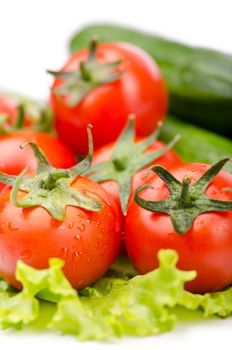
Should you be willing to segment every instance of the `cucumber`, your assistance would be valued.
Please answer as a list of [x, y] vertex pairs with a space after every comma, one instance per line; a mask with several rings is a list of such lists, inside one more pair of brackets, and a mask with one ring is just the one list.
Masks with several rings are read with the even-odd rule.
[[69, 46], [72, 53], [88, 45], [90, 39], [93, 35], [97, 35], [100, 41], [126, 41], [141, 47], [145, 50], [156, 60], [160, 67], [166, 80], [168, 88], [170, 101], [170, 112], [190, 122], [218, 132], [230, 135], [232, 130], [232, 56], [211, 50], [200, 48], [196, 48], [165, 39], [161, 37], [141, 32], [124, 27], [111, 25], [91, 25], [84, 28], [72, 37]]
[[[183, 161], [188, 162], [200, 162], [204, 163], [213, 164], [222, 159], [227, 157], [232, 158], [232, 142], [228, 139], [222, 136], [218, 135], [214, 133], [190, 124], [179, 120], [172, 116], [168, 116], [166, 119], [161, 132], [160, 139], [165, 142], [172, 140], [175, 135], [180, 134], [181, 137], [174, 147], [174, 148], [181, 157]], [[232, 162], [228, 162], [224, 168], [232, 174]]]

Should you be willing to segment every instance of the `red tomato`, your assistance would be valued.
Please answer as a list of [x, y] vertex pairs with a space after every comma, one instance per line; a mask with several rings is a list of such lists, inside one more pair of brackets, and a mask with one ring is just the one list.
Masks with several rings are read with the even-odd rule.
[[[156, 212], [147, 211], [141, 207], [132, 199], [128, 207], [128, 211], [125, 226], [125, 236], [128, 253], [136, 269], [142, 274], [154, 269], [158, 266], [157, 256], [158, 250], [168, 248], [175, 249], [179, 255], [178, 267], [183, 270], [197, 270], [197, 276], [193, 281], [186, 283], [186, 288], [192, 292], [201, 293], [220, 290], [224, 288], [232, 283], [232, 265], [230, 262], [232, 254], [232, 211], [222, 212], [212, 212], [201, 214], [195, 219], [192, 228], [185, 234], [179, 234], [175, 232], [172, 224], [171, 219], [168, 215]], [[209, 197], [219, 200], [232, 200], [232, 193], [224, 191], [224, 188], [232, 187], [232, 175], [222, 170], [214, 179], [207, 188], [206, 193]], [[209, 167], [208, 165], [193, 163], [175, 167], [170, 171], [179, 181], [183, 181], [187, 174], [191, 179], [191, 183], [195, 182]], [[143, 190], [139, 196], [153, 201], [158, 200], [164, 200], [170, 195], [166, 185], [158, 176], [154, 175], [149, 184], [154, 188]]]
[[68, 168], [76, 163], [75, 158], [73, 154], [69, 149], [69, 148], [56, 138], [46, 133], [42, 132], [36, 132], [21, 130], [23, 131], [19, 131], [0, 136], [0, 171], [13, 175], [18, 175], [24, 168], [29, 167], [32, 171], [36, 169], [36, 163], [33, 151], [30, 147], [25, 147], [23, 150], [19, 147], [29, 141], [36, 143], [38, 147], [42, 149], [51, 165], [58, 168]]
[[11, 120], [15, 120], [15, 119], [17, 115], [17, 106], [15, 102], [12, 99], [5, 96], [0, 96], [0, 115], [7, 115], [10, 119]]
[[[114, 202], [101, 186], [84, 177], [79, 177], [73, 182], [72, 186], [83, 194], [87, 193], [92, 197], [101, 201], [102, 205], [101, 211], [97, 212], [92, 212], [76, 207], [68, 206], [66, 209], [66, 217], [64, 221], [57, 221], [44, 209], [38, 206], [33, 208], [19, 208], [13, 205], [10, 199], [10, 190], [8, 186], [3, 189], [0, 205], [0, 275], [16, 287], [20, 289], [20, 285], [15, 278], [15, 271], [17, 260], [21, 260], [33, 267], [40, 269], [48, 267], [48, 261], [50, 257], [57, 257], [63, 259], [65, 263], [63, 270], [68, 279], [75, 288], [82, 288], [94, 282], [104, 274], [114, 261], [117, 255], [121, 239], [121, 228], [118, 211]], [[22, 191], [18, 193], [19, 200], [25, 195]]]
[[[151, 164], [134, 175], [132, 181], [132, 194], [135, 190], [135, 189], [145, 182], [149, 181], [150, 178], [155, 174], [150, 170], [150, 166], [154, 164], [164, 166], [166, 169], [180, 163], [181, 161], [180, 157], [178, 156], [176, 152], [172, 150], [169, 150], [160, 157], [152, 162]], [[93, 159], [93, 164], [100, 163], [109, 159], [113, 151], [114, 147], [114, 143], [110, 143], [98, 149], [95, 153]], [[113, 197], [118, 206], [122, 216], [123, 216], [120, 203], [119, 193], [119, 189], [118, 184], [114, 181], [106, 181], [101, 183], [102, 187]], [[152, 144], [148, 147], [147, 152], [151, 152], [155, 150], [159, 150], [166, 146], [162, 141], [155, 140]], [[141, 138], [137, 138], [137, 142], [141, 141]]]
[[[15, 98], [13, 97], [8, 96], [4, 95], [0, 96], [0, 115], [4, 115], [8, 117], [9, 121], [9, 122], [12, 126], [16, 120], [18, 113], [18, 105]], [[25, 119], [23, 124], [26, 126], [28, 126], [32, 125], [32, 118], [26, 113]]]
[[[130, 44], [116, 42], [114, 43], [105, 43], [98, 45], [96, 54], [98, 62], [103, 63], [114, 62], [120, 60], [122, 61], [121, 67], [125, 71], [118, 80], [96, 87], [90, 91], [80, 103], [73, 107], [67, 106], [67, 98], [56, 96], [55, 89], [63, 85], [63, 81], [59, 78], [56, 78], [52, 87], [51, 99], [51, 103], [56, 119], [56, 127], [60, 138], [64, 140], [68, 145], [78, 153], [83, 154], [87, 153], [86, 125], [93, 124], [93, 137], [95, 149], [116, 139], [124, 127], [130, 113], [136, 114], [136, 127], [137, 135], [144, 136], [149, 135], [157, 126], [158, 121], [163, 119], [167, 109], [167, 94], [164, 81], [158, 68], [150, 56], [142, 50]], [[88, 56], [88, 50], [83, 49], [72, 56], [61, 71], [70, 71], [78, 69], [80, 62], [86, 61]]]

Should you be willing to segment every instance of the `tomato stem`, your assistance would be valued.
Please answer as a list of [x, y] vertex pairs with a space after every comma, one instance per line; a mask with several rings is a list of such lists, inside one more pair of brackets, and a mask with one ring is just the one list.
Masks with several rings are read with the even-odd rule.
[[173, 224], [174, 229], [177, 233], [182, 234], [187, 233], [193, 224], [196, 217], [201, 214], [206, 212], [217, 211], [222, 212], [232, 210], [232, 201], [216, 200], [206, 196], [205, 192], [208, 186], [217, 175], [223, 167], [230, 159], [226, 158], [221, 160], [212, 166], [197, 180], [192, 184], [190, 184], [190, 179], [188, 176], [184, 178], [183, 182], [178, 181], [169, 171], [160, 166], [155, 166], [151, 169], [164, 181], [168, 188], [170, 193], [169, 197], [165, 200], [154, 201], [145, 199], [139, 196], [140, 192], [141, 192], [149, 187], [145, 185], [140, 186], [136, 191], [134, 198], [138, 205], [147, 210], [154, 212], [160, 212], [170, 216]]
[[42, 189], [51, 190], [55, 188], [58, 180], [64, 178], [68, 178], [69, 176], [68, 172], [66, 170], [60, 169], [58, 169], [52, 173], [49, 173], [46, 179], [41, 180], [40, 185]]
[[112, 161], [114, 165], [116, 170], [118, 171], [122, 171], [126, 169], [127, 165], [126, 163], [126, 159], [125, 159], [115, 158], [117, 159], [113, 159]]
[[87, 67], [85, 63], [86, 62], [81, 62], [80, 65], [80, 69], [81, 75], [83, 79], [83, 80], [87, 81], [91, 81], [91, 73]]
[[100, 63], [97, 59], [96, 53], [97, 47], [98, 42], [96, 37], [93, 37], [89, 45], [89, 52], [88, 56], [86, 60], [81, 62], [77, 69], [72, 71], [56, 71], [48, 70], [47, 72], [62, 80], [62, 84], [58, 87], [54, 89], [55, 94], [61, 97], [67, 97], [64, 102], [71, 107], [78, 105], [88, 93], [98, 86], [102, 86], [103, 85], [114, 81], [120, 78], [124, 74], [124, 70], [120, 69], [121, 60], [116, 61], [107, 63]]
[[89, 55], [88, 57], [89, 61], [94, 60], [96, 60], [96, 51], [98, 43], [98, 40], [97, 36], [93, 36], [91, 40], [90, 39], [89, 48]]
[[25, 117], [25, 108], [23, 104], [19, 104], [18, 107], [18, 112], [14, 127], [15, 130], [18, 130], [22, 128], [24, 123]]
[[183, 186], [181, 191], [181, 195], [180, 202], [181, 207], [186, 208], [188, 208], [191, 204], [191, 200], [189, 192], [189, 188], [191, 179], [188, 177], [186, 177], [183, 182]]
[[[36, 131], [45, 131], [49, 133], [53, 131], [53, 115], [51, 110], [48, 106], [37, 104], [31, 104], [24, 102], [20, 102], [17, 107], [17, 114], [15, 122], [12, 124], [8, 115], [4, 114], [5, 115], [0, 115], [0, 134], [7, 134], [12, 133], [19, 130]], [[25, 126], [24, 123], [26, 116], [27, 111], [31, 118], [33, 115], [32, 126]]]
[[97, 182], [112, 180], [117, 182], [119, 187], [120, 201], [123, 213], [125, 214], [126, 212], [131, 190], [131, 180], [135, 173], [139, 171], [164, 154], [180, 139], [176, 136], [172, 141], [161, 149], [149, 152], [145, 152], [158, 136], [162, 125], [159, 125], [157, 130], [154, 131], [150, 136], [139, 142], [136, 142], [135, 133], [135, 121], [136, 119], [134, 115], [129, 115], [128, 122], [124, 129], [121, 133], [116, 142], [111, 156], [108, 160], [91, 166], [85, 173], [87, 175], [93, 180]]
[[[93, 211], [99, 211], [102, 209], [102, 205], [100, 201], [88, 196], [88, 193], [82, 193], [72, 187], [71, 185], [75, 179], [90, 167], [92, 160], [93, 150], [93, 146], [91, 130], [90, 124], [87, 129], [88, 135], [89, 151], [87, 156], [79, 163], [68, 169], [57, 169], [52, 167], [41, 150], [40, 150], [36, 144], [29, 142], [21, 147], [22, 148], [27, 145], [30, 145], [34, 153], [37, 163], [36, 175], [30, 177], [24, 176], [28, 169], [26, 169], [18, 176], [13, 176], [0, 172], [0, 181], [13, 187], [11, 193], [11, 199], [15, 206], [23, 208], [27, 208], [36, 206], [40, 206], [47, 210], [54, 219], [61, 221], [65, 219], [67, 205], [74, 206]], [[19, 201], [17, 198], [18, 189], [26, 192], [25, 196]]]

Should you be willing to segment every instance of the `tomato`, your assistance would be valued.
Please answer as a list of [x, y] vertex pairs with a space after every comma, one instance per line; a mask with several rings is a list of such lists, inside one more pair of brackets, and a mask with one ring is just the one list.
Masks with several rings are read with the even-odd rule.
[[[5, 95], [1, 95], [0, 93], [0, 115], [2, 115], [6, 116], [10, 125], [13, 125], [15, 122], [17, 118], [19, 112], [18, 108], [19, 104], [17, 103], [16, 98], [3, 94]], [[30, 126], [33, 124], [33, 120], [32, 116], [29, 115], [29, 113], [26, 113], [25, 117], [24, 122], [23, 121], [24, 126]]]
[[[122, 209], [122, 204], [120, 201], [120, 197], [119, 186], [117, 182], [111, 180], [109, 181], [99, 182], [104, 189], [112, 196], [116, 203], [121, 216], [122, 223], [124, 227], [124, 222], [125, 218]], [[93, 160], [93, 165], [104, 162], [110, 158], [114, 149], [115, 149], [116, 143], [111, 143], [100, 148], [95, 152]], [[173, 150], [169, 150], [158, 158], [154, 160], [151, 164], [159, 164], [168, 167], [172, 166], [176, 164], [180, 163], [180, 158]], [[133, 193], [137, 187], [141, 185], [144, 181], [148, 181], [151, 176], [153, 176], [153, 172], [147, 167], [141, 170], [134, 174], [132, 178], [132, 182], [131, 193]], [[147, 149], [145, 153], [147, 153], [163, 149], [166, 146], [161, 141], [154, 140]], [[126, 250], [124, 239], [124, 235], [123, 237], [122, 244], [120, 253], [125, 254]], [[143, 139], [137, 138], [135, 144]], [[131, 179], [128, 178], [128, 182], [130, 183]], [[122, 172], [121, 176], [125, 176]], [[98, 172], [101, 172], [100, 168]]]
[[10, 98], [5, 96], [1, 96], [0, 94], [0, 115], [4, 115], [8, 116], [11, 121], [15, 120], [17, 115], [17, 106], [15, 102]]
[[[129, 203], [125, 226], [125, 236], [128, 253], [136, 269], [143, 274], [154, 269], [158, 266], [157, 255], [159, 250], [168, 248], [175, 249], [179, 255], [178, 267], [183, 270], [196, 270], [197, 276], [194, 280], [186, 284], [186, 288], [191, 292], [202, 293], [221, 290], [232, 283], [232, 265], [230, 261], [232, 254], [232, 211], [219, 212], [213, 211], [201, 214], [196, 217], [190, 229], [184, 234], [180, 234], [175, 231], [170, 216], [164, 213], [148, 211], [137, 204], [133, 198]], [[223, 201], [232, 201], [232, 193], [224, 189], [232, 186], [232, 175], [225, 171], [221, 171], [208, 186], [205, 194], [211, 198]], [[189, 176], [192, 184], [202, 176], [205, 171], [209, 169], [209, 165], [193, 163], [173, 167], [170, 171], [172, 175], [180, 181]], [[155, 174], [148, 183], [153, 188], [144, 189], [141, 193], [140, 197], [149, 200], [155, 201], [167, 199], [170, 194], [166, 184]]]
[[[18, 175], [21, 171], [27, 167], [29, 167], [30, 171], [34, 171], [36, 167], [36, 161], [32, 150], [29, 146], [22, 150], [20, 146], [30, 141], [36, 143], [43, 151], [53, 166], [59, 168], [67, 168], [75, 164], [76, 162], [74, 155], [65, 144], [64, 144], [56, 138], [44, 132], [36, 132], [29, 128], [33, 123], [32, 117], [26, 112], [25, 119], [23, 119], [23, 127], [16, 130], [8, 128], [13, 127], [19, 112], [19, 105], [16, 97], [11, 96], [5, 95], [0, 95], [0, 115], [6, 116], [9, 120], [8, 124], [6, 127], [6, 133], [0, 135], [0, 171], [13, 175]], [[0, 184], [0, 190], [4, 185]]]
[[[56, 119], [56, 127], [59, 137], [63, 140], [74, 150], [78, 153], [83, 154], [87, 153], [87, 140], [85, 131], [88, 124], [93, 124], [93, 136], [95, 149], [100, 147], [115, 140], [123, 129], [128, 119], [128, 115], [133, 112], [136, 116], [136, 129], [137, 135], [142, 136], [148, 135], [157, 127], [157, 123], [164, 118], [167, 108], [167, 94], [165, 85], [159, 69], [150, 56], [139, 48], [127, 43], [112, 42], [98, 45], [96, 52], [97, 62], [103, 64], [119, 61], [123, 61], [118, 69], [125, 72], [119, 78], [111, 82], [96, 86], [89, 91], [80, 102], [71, 107], [67, 100], [67, 96], [57, 96], [57, 90], [63, 86], [64, 82], [61, 76], [56, 78], [51, 90], [51, 103]], [[80, 66], [80, 61], [82, 63], [88, 59], [88, 49], [83, 49], [73, 55], [64, 66], [61, 71], [69, 72], [77, 70]]]
[[31, 171], [35, 170], [36, 166], [35, 158], [32, 149], [29, 147], [25, 147], [23, 150], [19, 147], [27, 142], [31, 141], [37, 144], [42, 150], [45, 154], [49, 161], [54, 167], [61, 168], [68, 168], [76, 163], [75, 158], [73, 154], [66, 145], [56, 138], [46, 133], [42, 132], [36, 132], [23, 130], [19, 131], [0, 136], [0, 171], [13, 175], [18, 175], [24, 168], [29, 167]]
[[[135, 189], [145, 182], [147, 182], [152, 177], [154, 173], [150, 170], [150, 166], [156, 164], [163, 166], [168, 168], [180, 163], [181, 160], [177, 153], [171, 149], [170, 149], [161, 156], [153, 161], [150, 165], [135, 174], [132, 179], [132, 186], [131, 193], [134, 193]], [[97, 164], [105, 161], [109, 159], [112, 153], [116, 143], [110, 143], [98, 149], [95, 153], [93, 159], [93, 164]], [[119, 195], [119, 188], [118, 184], [114, 181], [105, 181], [101, 183], [102, 187], [113, 197], [122, 215], [122, 212]], [[163, 149], [166, 145], [162, 142], [155, 139], [148, 148], [146, 152], [150, 152]], [[143, 140], [137, 137], [136, 142]]]
[[[82, 193], [97, 199], [102, 203], [102, 209], [97, 212], [90, 211], [77, 207], [67, 206], [66, 211], [66, 217], [63, 221], [59, 221], [53, 218], [46, 210], [39, 206], [31, 208], [21, 208], [14, 206], [10, 199], [10, 189], [6, 186], [2, 191], [0, 206], [0, 274], [15, 287], [20, 288], [20, 284], [15, 278], [15, 274], [16, 264], [19, 259], [31, 266], [40, 269], [48, 267], [48, 261], [50, 257], [55, 257], [63, 259], [65, 263], [63, 270], [68, 279], [74, 288], [82, 288], [92, 283], [102, 276], [114, 261], [117, 255], [121, 238], [121, 227], [118, 212], [114, 202], [101, 186], [86, 178], [80, 176], [72, 183], [72, 187]], [[26, 195], [21, 190], [18, 195], [19, 199]]]

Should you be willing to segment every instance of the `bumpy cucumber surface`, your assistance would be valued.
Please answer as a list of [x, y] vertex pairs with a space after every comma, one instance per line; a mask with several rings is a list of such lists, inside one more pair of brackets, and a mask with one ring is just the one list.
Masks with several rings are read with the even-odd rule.
[[172, 41], [166, 39], [161, 37], [145, 33], [125, 27], [104, 24], [86, 26], [72, 37], [70, 43], [70, 49], [72, 53], [79, 49], [87, 46], [90, 39], [93, 35], [97, 35], [100, 41], [125, 41], [137, 45], [145, 50], [156, 60], [160, 67], [166, 80], [169, 92], [170, 102], [170, 112], [177, 115], [185, 120], [205, 127], [220, 133], [231, 134], [232, 128], [232, 56], [218, 52], [206, 49], [192, 47]]

